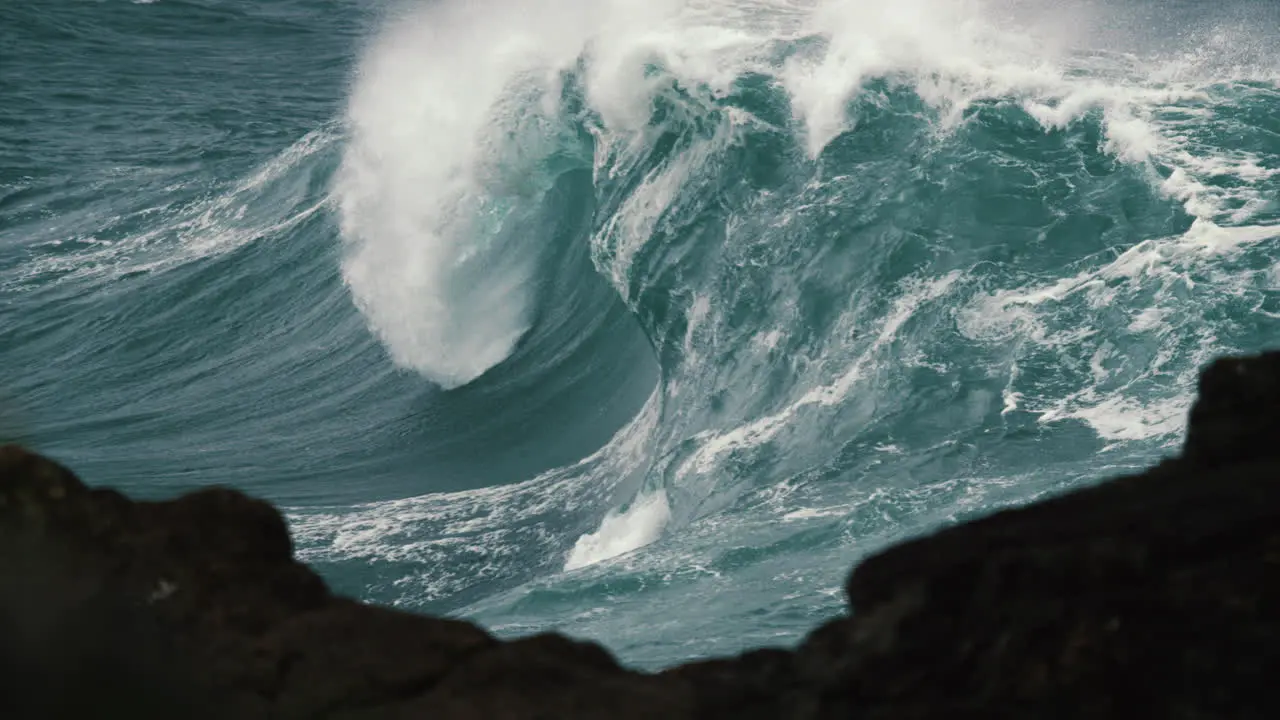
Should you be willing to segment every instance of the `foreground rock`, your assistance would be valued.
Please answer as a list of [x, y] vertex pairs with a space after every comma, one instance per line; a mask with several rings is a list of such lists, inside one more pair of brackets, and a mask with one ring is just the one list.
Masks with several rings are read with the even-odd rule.
[[389, 718], [843, 718], [1085, 717], [1256, 718], [1280, 716], [1280, 698], [1270, 685], [1280, 668], [1280, 353], [1218, 362], [1204, 374], [1183, 454], [1146, 472], [947, 530], [888, 550], [857, 567], [847, 587], [854, 614], [819, 627], [795, 650], [765, 650], [646, 675], [624, 670], [599, 646], [547, 635], [500, 643], [473, 625], [368, 606], [332, 595], [314, 572], [293, 560], [288, 528], [273, 507], [233, 491], [215, 488], [165, 502], [134, 502], [110, 490], [88, 489], [66, 469], [17, 447], [0, 448], [0, 717]]

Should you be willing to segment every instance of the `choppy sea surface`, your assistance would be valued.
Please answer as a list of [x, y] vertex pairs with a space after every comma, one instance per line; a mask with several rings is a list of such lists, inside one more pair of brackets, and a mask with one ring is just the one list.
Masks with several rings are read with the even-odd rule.
[[380, 603], [475, 619], [502, 636], [552, 629], [600, 640], [632, 666], [647, 668], [764, 645], [787, 645], [845, 607], [840, 585], [856, 560], [901, 539], [1147, 465], [1179, 445], [1199, 368], [1218, 354], [1258, 351], [1280, 340], [1280, 12], [1277, 2], [928, 0], [510, 0], [389, 3], [370, 0], [33, 0], [0, 3], [0, 435], [53, 455], [92, 482], [155, 498], [218, 482], [270, 499], [287, 511], [301, 552], [338, 590]]

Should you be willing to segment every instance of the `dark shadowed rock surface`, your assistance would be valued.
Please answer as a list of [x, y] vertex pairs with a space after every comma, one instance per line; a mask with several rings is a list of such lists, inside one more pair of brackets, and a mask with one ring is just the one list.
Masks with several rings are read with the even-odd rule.
[[109, 489], [90, 489], [58, 464], [14, 446], [0, 448], [0, 718], [122, 717], [135, 718], [912, 718], [1280, 718], [1275, 679], [1280, 673], [1280, 353], [1218, 361], [1204, 372], [1183, 455], [1133, 476], [938, 532], [871, 557], [853, 572], [847, 587], [853, 613], [816, 629], [796, 650], [768, 649], [680, 666], [652, 676], [625, 670], [601, 647], [548, 634], [501, 643], [474, 625], [375, 607], [333, 595], [317, 575], [294, 559], [287, 527], [274, 507], [220, 487], [161, 502], [134, 502]]

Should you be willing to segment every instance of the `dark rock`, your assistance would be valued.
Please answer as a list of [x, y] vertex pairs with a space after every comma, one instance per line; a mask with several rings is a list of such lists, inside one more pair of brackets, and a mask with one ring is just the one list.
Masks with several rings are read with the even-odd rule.
[[691, 703], [686, 689], [655, 678], [622, 670], [610, 655], [596, 644], [577, 642], [555, 635], [546, 634], [508, 642], [462, 663], [406, 714], [395, 717], [433, 717], [466, 720], [521, 720], [533, 718], [578, 718], [598, 720], [646, 720], [650, 718], [690, 718]]
[[791, 716], [803, 699], [798, 694], [797, 678], [793, 653], [787, 650], [768, 648], [748, 652], [738, 657], [696, 661], [667, 670], [661, 675], [689, 686], [695, 698], [694, 717], [748, 720]]
[[346, 599], [336, 599], [324, 607], [280, 622], [256, 644], [256, 652], [275, 665], [270, 693], [281, 715], [288, 717], [315, 717], [343, 708], [379, 707], [419, 696], [476, 653], [492, 648], [496, 642], [470, 623], [435, 618], [425, 625], [421, 616], [360, 604]]
[[1222, 358], [1212, 363], [1201, 375], [1198, 399], [1190, 414], [1188, 431], [1183, 454], [1185, 459], [1207, 465], [1240, 463], [1261, 459], [1276, 460], [1280, 455], [1280, 409], [1280, 351], [1247, 358]]
[[687, 718], [1258, 718], [1280, 716], [1270, 681], [1280, 670], [1280, 353], [1216, 362], [1204, 372], [1183, 455], [1135, 475], [951, 528], [898, 546], [864, 561], [847, 583], [853, 615], [830, 620], [793, 650], [764, 649], [736, 657], [694, 662], [653, 675], [627, 671], [599, 646], [548, 634], [501, 643], [469, 623], [413, 615], [334, 596], [316, 574], [294, 560], [286, 525], [275, 508], [234, 491], [215, 487], [165, 502], [134, 502], [111, 490], [87, 488], [64, 467], [17, 447], [0, 448], [0, 718], [122, 717], [137, 718]]
[[873, 706], [871, 716], [916, 717], [921, 698], [928, 697], [930, 707], [1020, 707], [1039, 716], [1262, 717], [1262, 708], [1280, 709], [1261, 692], [1264, 674], [1280, 669], [1280, 578], [1275, 554], [1280, 547], [1280, 486], [1275, 465], [1255, 464], [1216, 469], [1212, 479], [1171, 466], [1019, 510], [1010, 511], [894, 548], [865, 562], [852, 576], [847, 590], [856, 615], [815, 635], [801, 651], [808, 678], [823, 690], [830, 707]]
[[[319, 576], [293, 559], [291, 541], [282, 516], [268, 504], [227, 489], [206, 489], [168, 502], [131, 502], [113, 491], [89, 490], [60, 465], [15, 447], [0, 448], [0, 599], [0, 622], [22, 631], [7, 632], [0, 650], [0, 667], [16, 669], [0, 675], [0, 698], [14, 698], [8, 713], [0, 700], [0, 717], [47, 717], [63, 711], [45, 699], [71, 695], [56, 688], [93, 687], [94, 706], [103, 711], [100, 687], [104, 682], [130, 698], [154, 698], [170, 687], [176, 699], [201, 698], [194, 704], [210, 717], [320, 717], [336, 709], [374, 707], [423, 693], [471, 655], [495, 644], [488, 635], [471, 624], [403, 613], [332, 596]], [[170, 701], [149, 714], [135, 703], [117, 706], [128, 717], [198, 717]], [[106, 681], [124, 659], [151, 668], [134, 672], [132, 682]], [[156, 642], [137, 644], [140, 637], [154, 637]], [[37, 684], [19, 679], [35, 675]]]

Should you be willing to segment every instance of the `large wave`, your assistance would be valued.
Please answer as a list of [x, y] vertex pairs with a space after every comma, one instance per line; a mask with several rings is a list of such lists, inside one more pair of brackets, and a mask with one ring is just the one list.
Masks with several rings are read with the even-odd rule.
[[[909, 0], [897, 2], [664, 2], [436, 4], [397, 18], [372, 45], [351, 94], [351, 136], [337, 189], [349, 244], [345, 275], [359, 306], [399, 362], [450, 388], [471, 381], [512, 353], [536, 308], [538, 257], [549, 241], [522, 219], [560, 173], [591, 167], [594, 219], [577, 239], [645, 330], [663, 374], [649, 405], [592, 457], [515, 485], [297, 517], [313, 560], [408, 563], [419, 570], [374, 593], [392, 600], [466, 612], [509, 632], [555, 624], [603, 638], [644, 664], [676, 659], [692, 625], [759, 628], [756, 638], [702, 628], [699, 653], [795, 635], [827, 608], [852, 557], [900, 536], [973, 512], [1029, 499], [1147, 459], [1177, 442], [1198, 367], [1216, 353], [1257, 348], [1274, 328], [1274, 239], [1280, 235], [1280, 158], [1264, 108], [1276, 106], [1276, 65], [1257, 29], [1261, 4], [1215, 13], [1180, 5], [1123, 7]], [[708, 605], [697, 619], [665, 620], [657, 608], [691, 596]], [[649, 628], [647, 637], [609, 621], [620, 613]]]
[[[288, 504], [302, 552], [340, 589], [381, 601], [470, 616], [505, 634], [555, 626], [604, 641], [630, 662], [647, 666], [792, 639], [842, 607], [840, 580], [857, 557], [910, 534], [1146, 464], [1178, 442], [1198, 367], [1214, 354], [1260, 349], [1280, 328], [1276, 240], [1280, 235], [1280, 157], [1274, 3], [960, 1], [551, 1], [480, 3], [447, 1], [397, 7], [368, 41], [338, 122], [325, 100], [283, 131], [276, 116], [247, 151], [223, 111], [186, 75], [168, 121], [154, 121], [154, 94], [95, 80], [90, 95], [148, 128], [155, 157], [120, 167], [135, 133], [62, 133], [63, 175], [0, 176], [0, 287], [6, 391], [43, 413], [34, 423], [50, 451], [91, 477], [154, 493], [198, 482], [229, 482]], [[145, 53], [149, 37], [170, 62], [214, 77], [221, 55], [183, 58], [176, 43], [201, 18], [176, 6], [115, 3], [96, 7], [122, 34], [143, 28], [142, 41], [101, 45], [103, 55]], [[232, 3], [209, 11], [228, 38], [315, 38], [313, 22], [349, 33], [343, 12], [275, 13]], [[226, 66], [260, 79], [247, 106], [287, 108], [311, 90], [284, 61], [267, 73], [252, 62]], [[105, 19], [56, 8], [12, 9], [21, 21], [93, 35]], [[28, 88], [0, 113], [53, 112]], [[52, 82], [79, 98], [84, 78], [51, 70]], [[332, 45], [314, 66], [345, 69], [345, 48]], [[26, 58], [57, 50], [33, 31]], [[190, 122], [208, 122], [208, 137], [190, 138]]]

